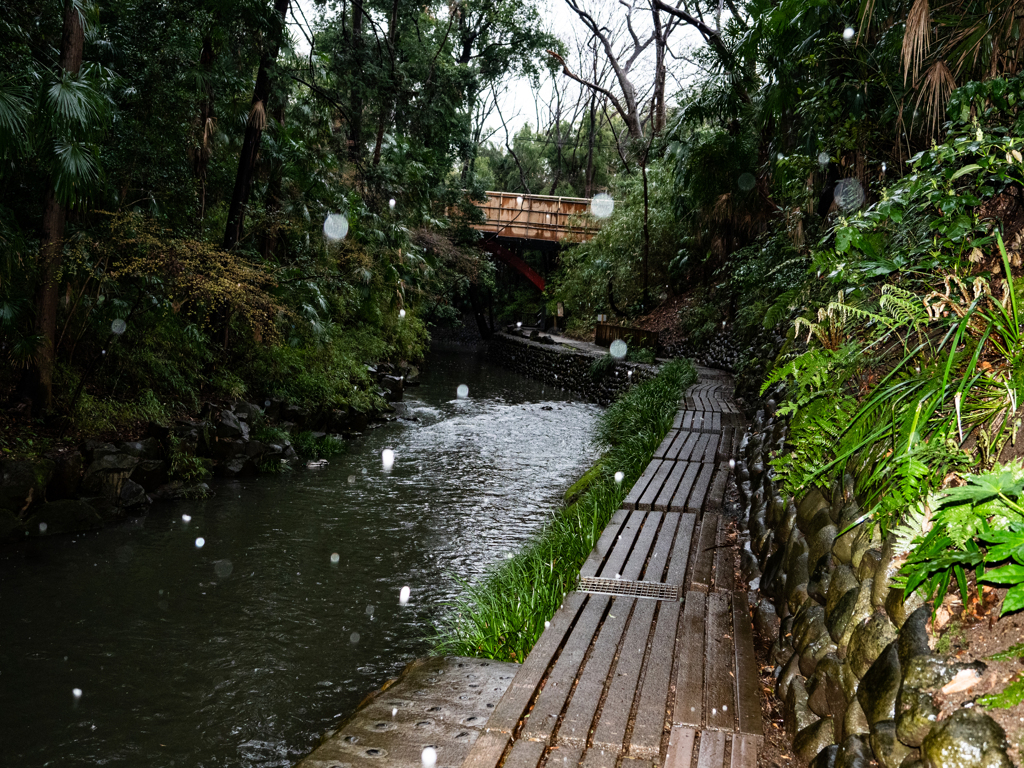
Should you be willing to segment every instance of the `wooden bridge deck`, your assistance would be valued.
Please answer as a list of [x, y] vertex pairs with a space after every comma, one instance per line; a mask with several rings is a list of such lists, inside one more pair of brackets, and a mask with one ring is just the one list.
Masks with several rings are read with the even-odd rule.
[[742, 428], [742, 417], [731, 399], [732, 380], [715, 371], [702, 370], [701, 380], [685, 394], [676, 423], [606, 529], [582, 569], [579, 591], [570, 592], [492, 712], [483, 732], [461, 767], [467, 768], [753, 768], [762, 729], [750, 616], [744, 591], [735, 592], [735, 549], [729, 546], [721, 509], [726, 482]]

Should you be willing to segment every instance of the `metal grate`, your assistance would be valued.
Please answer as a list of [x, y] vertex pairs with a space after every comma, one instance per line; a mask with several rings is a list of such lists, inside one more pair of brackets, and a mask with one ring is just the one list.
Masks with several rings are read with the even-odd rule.
[[681, 600], [681, 586], [657, 582], [651, 582], [589, 577], [584, 577], [580, 579], [579, 591], [593, 593], [664, 600]]

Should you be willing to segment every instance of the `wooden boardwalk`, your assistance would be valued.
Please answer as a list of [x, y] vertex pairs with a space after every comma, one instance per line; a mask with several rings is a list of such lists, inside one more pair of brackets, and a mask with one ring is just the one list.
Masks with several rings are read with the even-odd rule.
[[470, 768], [754, 768], [762, 728], [750, 615], [745, 592], [735, 592], [735, 549], [727, 544], [722, 505], [729, 470], [743, 430], [743, 418], [731, 399], [732, 379], [718, 372], [700, 368], [701, 378], [683, 397], [674, 426], [606, 529], [582, 569], [579, 588], [567, 597], [508, 687], [462, 766]]

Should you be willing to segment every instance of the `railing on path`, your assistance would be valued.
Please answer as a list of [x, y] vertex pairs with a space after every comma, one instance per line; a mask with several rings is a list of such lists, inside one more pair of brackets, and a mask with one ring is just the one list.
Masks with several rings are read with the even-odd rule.
[[567, 239], [578, 243], [589, 239], [600, 229], [598, 221], [589, 215], [591, 201], [585, 198], [533, 195], [523, 195], [515, 193], [488, 191], [485, 199], [475, 203], [487, 218], [484, 222], [472, 225], [476, 230], [503, 238], [554, 243]]

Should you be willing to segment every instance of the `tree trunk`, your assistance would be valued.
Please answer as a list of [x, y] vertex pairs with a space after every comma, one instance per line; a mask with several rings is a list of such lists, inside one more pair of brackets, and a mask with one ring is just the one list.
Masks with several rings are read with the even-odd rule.
[[270, 47], [262, 54], [238, 166], [235, 185], [229, 209], [223, 245], [225, 249], [232, 249], [242, 237], [245, 207], [249, 199], [262, 133], [267, 121], [267, 103], [271, 89], [270, 69], [277, 60], [280, 38], [283, 33], [285, 20], [289, 7], [289, 0], [275, 0], [274, 8], [282, 27], [274, 36]]
[[653, 6], [652, 9], [655, 32], [656, 62], [653, 101], [653, 132], [656, 136], [664, 129], [666, 118], [665, 96], [666, 74], [665, 51], [666, 53], [667, 42], [657, 6]]
[[[362, 142], [362, 120], [363, 104], [356, 78], [351, 92], [350, 101], [351, 105], [349, 131], [349, 159], [353, 162], [358, 162], [361, 158], [363, 153]], [[359, 73], [362, 68], [362, 40], [363, 0], [353, 0], [352, 9], [352, 34], [350, 43], [354, 65], [353, 71]]]
[[[61, 273], [64, 232], [67, 212], [65, 207], [57, 198], [52, 180], [45, 197], [41, 236], [40, 264], [43, 279], [36, 292], [36, 328], [42, 339], [36, 361], [36, 375], [34, 405], [44, 412], [53, 412], [53, 371], [56, 353], [56, 332], [59, 291], [58, 281]], [[59, 73], [77, 74], [81, 68], [84, 52], [84, 32], [77, 7], [72, 0], [65, 0], [64, 7]]]
[[[211, 84], [208, 80], [205, 85], [205, 95], [200, 105], [199, 143], [195, 160], [195, 172], [200, 184], [200, 197], [199, 220], [203, 221], [205, 217], [206, 201], [207, 171], [212, 152], [212, 146], [214, 127], [213, 93]], [[214, 56], [212, 35], [208, 33], [203, 37], [203, 44], [200, 60], [200, 66], [207, 76], [211, 75], [215, 54]]]

